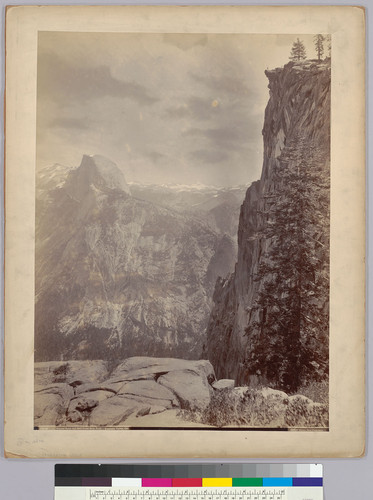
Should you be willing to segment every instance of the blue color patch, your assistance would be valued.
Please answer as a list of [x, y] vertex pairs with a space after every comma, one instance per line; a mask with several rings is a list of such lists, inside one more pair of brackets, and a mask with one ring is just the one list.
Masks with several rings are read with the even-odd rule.
[[321, 477], [306, 477], [304, 478], [293, 478], [293, 486], [306, 486], [304, 487], [313, 486], [323, 486], [323, 478]]
[[263, 487], [289, 487], [293, 486], [293, 478], [279, 477], [275, 478], [263, 478]]

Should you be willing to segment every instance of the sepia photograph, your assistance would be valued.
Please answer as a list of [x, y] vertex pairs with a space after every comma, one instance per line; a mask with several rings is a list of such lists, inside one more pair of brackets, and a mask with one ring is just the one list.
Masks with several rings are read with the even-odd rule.
[[365, 16], [362, 8], [320, 6], [13, 6], [6, 12], [5, 207], [4, 447], [6, 458], [140, 458], [356, 457], [365, 454]]
[[327, 33], [304, 35], [106, 33], [50, 32], [38, 33], [35, 218], [34, 428], [159, 428], [328, 430], [329, 376], [329, 241], [331, 36]]

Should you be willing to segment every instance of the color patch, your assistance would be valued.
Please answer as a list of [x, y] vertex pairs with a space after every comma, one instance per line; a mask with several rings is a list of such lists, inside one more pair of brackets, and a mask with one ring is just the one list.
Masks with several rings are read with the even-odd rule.
[[233, 478], [232, 481], [232, 486], [238, 487], [259, 486], [263, 486], [263, 478]]
[[82, 487], [82, 478], [80, 477], [55, 477], [55, 486], [64, 487], [68, 487], [66, 486], [73, 487]]
[[231, 487], [232, 485], [232, 478], [202, 478], [202, 486], [205, 487]]
[[301, 486], [305, 487], [318, 486], [323, 486], [323, 478], [321, 477], [307, 477], [305, 478], [293, 478], [293, 486]]
[[168, 478], [142, 478], [142, 487], [172, 487], [172, 479]]
[[291, 487], [293, 484], [293, 478], [290, 478], [278, 477], [276, 478], [263, 478], [263, 487]]
[[113, 477], [112, 480], [112, 487], [124, 486], [125, 487], [136, 487], [140, 488], [142, 485], [142, 479], [140, 478], [133, 478], [117, 477]]
[[106, 487], [110, 487], [112, 486], [112, 482], [111, 478], [107, 477], [83, 477], [82, 480], [82, 486], [85, 487], [91, 486], [92, 487], [101, 487], [105, 486]]
[[175, 487], [202, 487], [202, 478], [174, 478], [176, 479], [172, 479], [172, 486]]

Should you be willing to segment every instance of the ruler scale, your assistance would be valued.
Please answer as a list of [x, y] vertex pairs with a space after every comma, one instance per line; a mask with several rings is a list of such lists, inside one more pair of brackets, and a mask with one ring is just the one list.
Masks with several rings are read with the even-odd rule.
[[322, 465], [318, 464], [192, 464], [189, 469], [186, 465], [108, 465], [90, 465], [58, 464], [55, 468], [55, 500], [323, 500], [323, 486]]
[[287, 496], [285, 488], [254, 488], [233, 494], [227, 491], [223, 493], [216, 490], [204, 491], [195, 491], [192, 493], [185, 493], [185, 491], [180, 491], [173, 493], [170, 491], [162, 491], [148, 492], [144, 494], [141, 493], [137, 495], [119, 488], [111, 488], [106, 490], [102, 488], [87, 488], [85, 499], [88, 500], [207, 500], [210, 498], [212, 500], [284, 500]]

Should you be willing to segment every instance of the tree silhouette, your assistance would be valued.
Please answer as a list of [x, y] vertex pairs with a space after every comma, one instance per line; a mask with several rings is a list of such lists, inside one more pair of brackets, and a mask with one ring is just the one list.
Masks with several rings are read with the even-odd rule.
[[306, 59], [306, 52], [305, 47], [302, 41], [298, 38], [297, 39], [293, 44], [291, 51], [291, 53], [289, 59], [293, 61], [298, 61]]
[[328, 57], [331, 57], [331, 36], [330, 34], [325, 36], [325, 40], [327, 44]]
[[301, 136], [284, 148], [274, 175], [275, 192], [268, 194], [263, 212], [262, 246], [264, 250], [255, 279], [259, 284], [258, 296], [250, 312], [252, 320], [246, 332], [250, 339], [246, 362], [250, 373], [263, 375], [271, 386], [293, 393], [304, 383], [322, 379], [328, 371], [328, 332], [329, 314], [328, 309], [329, 277], [329, 175], [324, 166], [325, 155]]
[[318, 58], [318, 61], [320, 61], [323, 55], [324, 51], [324, 45], [325, 38], [323, 35], [319, 34], [316, 34], [314, 38], [315, 47]]

